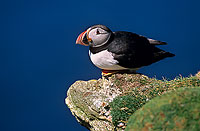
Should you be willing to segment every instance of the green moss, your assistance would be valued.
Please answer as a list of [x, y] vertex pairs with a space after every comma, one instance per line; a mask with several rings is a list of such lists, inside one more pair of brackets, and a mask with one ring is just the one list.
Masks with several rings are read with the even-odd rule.
[[143, 76], [131, 75], [124, 75], [122, 76], [115, 76], [113, 77], [116, 83], [115, 87], [116, 85], [121, 91], [122, 89], [124, 93], [120, 96], [116, 97], [110, 104], [111, 108], [112, 121], [115, 126], [122, 122], [126, 124], [129, 118], [134, 112], [140, 108], [146, 103], [155, 97], [160, 96], [167, 92], [172, 90], [176, 90], [183, 87], [187, 87], [200, 86], [200, 80], [197, 76], [183, 77], [178, 77], [173, 80], [167, 81], [169, 80], [158, 80], [154, 78], [148, 78]]
[[200, 130], [200, 125], [199, 127], [200, 121], [200, 89], [199, 87], [197, 88], [184, 88], [173, 91], [161, 96], [155, 98], [141, 108], [132, 115], [128, 122], [128, 127], [127, 125], [126, 131], [133, 130], [190, 130], [195, 131]]
[[113, 124], [116, 126], [121, 122], [126, 123], [127, 123], [127, 121], [132, 113], [133, 113], [145, 103], [146, 99], [139, 95], [135, 96], [137, 95], [127, 95], [125, 96], [120, 96], [113, 100], [112, 104], [111, 102], [110, 104], [112, 112], [111, 112]]

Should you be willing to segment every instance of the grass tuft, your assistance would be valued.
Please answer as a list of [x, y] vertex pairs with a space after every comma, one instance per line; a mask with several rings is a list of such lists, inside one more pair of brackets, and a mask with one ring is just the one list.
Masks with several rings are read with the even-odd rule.
[[158, 80], [154, 78], [142, 77], [138, 77], [131, 75], [124, 75], [122, 76], [115, 76], [113, 77], [113, 81], [114, 85], [124, 92], [121, 96], [116, 97], [110, 104], [113, 124], [116, 126], [120, 123], [122, 122], [126, 125], [129, 118], [135, 111], [139, 109], [145, 104], [155, 97], [160, 96], [164, 94], [169, 91], [176, 90], [180, 88], [187, 87], [195, 87], [200, 86], [200, 81], [199, 77], [195, 76], [185, 77], [180, 76], [175, 78], [174, 80], [169, 80], [169, 81], [165, 79], [161, 80]]

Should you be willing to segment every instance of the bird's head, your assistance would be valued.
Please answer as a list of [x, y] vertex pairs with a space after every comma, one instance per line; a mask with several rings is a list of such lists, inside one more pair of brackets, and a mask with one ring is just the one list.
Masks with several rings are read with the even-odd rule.
[[98, 47], [103, 45], [107, 43], [110, 38], [112, 34], [112, 31], [107, 27], [103, 25], [95, 25], [93, 26], [92, 26], [85, 31], [81, 33], [78, 37], [76, 41], [76, 44], [79, 44], [87, 46]]

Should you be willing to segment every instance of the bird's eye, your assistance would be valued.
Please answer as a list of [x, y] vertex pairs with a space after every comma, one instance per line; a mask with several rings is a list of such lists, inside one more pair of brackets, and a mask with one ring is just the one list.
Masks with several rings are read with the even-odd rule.
[[96, 33], [97, 35], [100, 34], [99, 30], [97, 29]]

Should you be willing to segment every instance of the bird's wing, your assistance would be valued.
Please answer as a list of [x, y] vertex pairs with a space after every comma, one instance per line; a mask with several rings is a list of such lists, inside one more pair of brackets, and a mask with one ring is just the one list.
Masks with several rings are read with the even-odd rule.
[[110, 43], [109, 47], [108, 47], [111, 52], [118, 54], [122, 54], [126, 53], [124, 54], [134, 51], [134, 49], [138, 50], [138, 48], [143, 48], [144, 50], [146, 46], [153, 46], [151, 45], [150, 45], [148, 40], [147, 38], [131, 32], [119, 31], [117, 32], [113, 32], [114, 34], [114, 38], [112, 42]]
[[[114, 34], [115, 36], [114, 40], [109, 44], [108, 51], [112, 52], [115, 59], [119, 61], [119, 65], [128, 68], [136, 68], [149, 65], [151, 64], [167, 57], [171, 57], [175, 55], [168, 52], [166, 52], [154, 46], [157, 45], [164, 45], [165, 43], [157, 41], [157, 40], [149, 39], [133, 33], [127, 32], [115, 32]], [[149, 42], [151, 41], [152, 43]], [[154, 45], [153, 43], [154, 41]]]
[[152, 51], [154, 47], [154, 45], [149, 44], [149, 42], [146, 37], [142, 37], [134, 33], [128, 32], [124, 32], [120, 31], [118, 32], [114, 32], [115, 37], [113, 41], [109, 44], [108, 49], [109, 52], [112, 52], [115, 60], [119, 61], [119, 65], [128, 68], [137, 68], [148, 64], [151, 63], [151, 62], [153, 55]]
[[155, 45], [168, 45], [166, 44], [168, 43], [164, 42], [161, 41], [148, 38], [147, 38], [150, 44]]
[[[156, 40], [149, 38], [146, 39], [148, 40], [151, 45], [167, 45], [167, 43], [162, 41]], [[147, 38], [145, 37], [141, 35], [139, 36], [142, 37]]]

